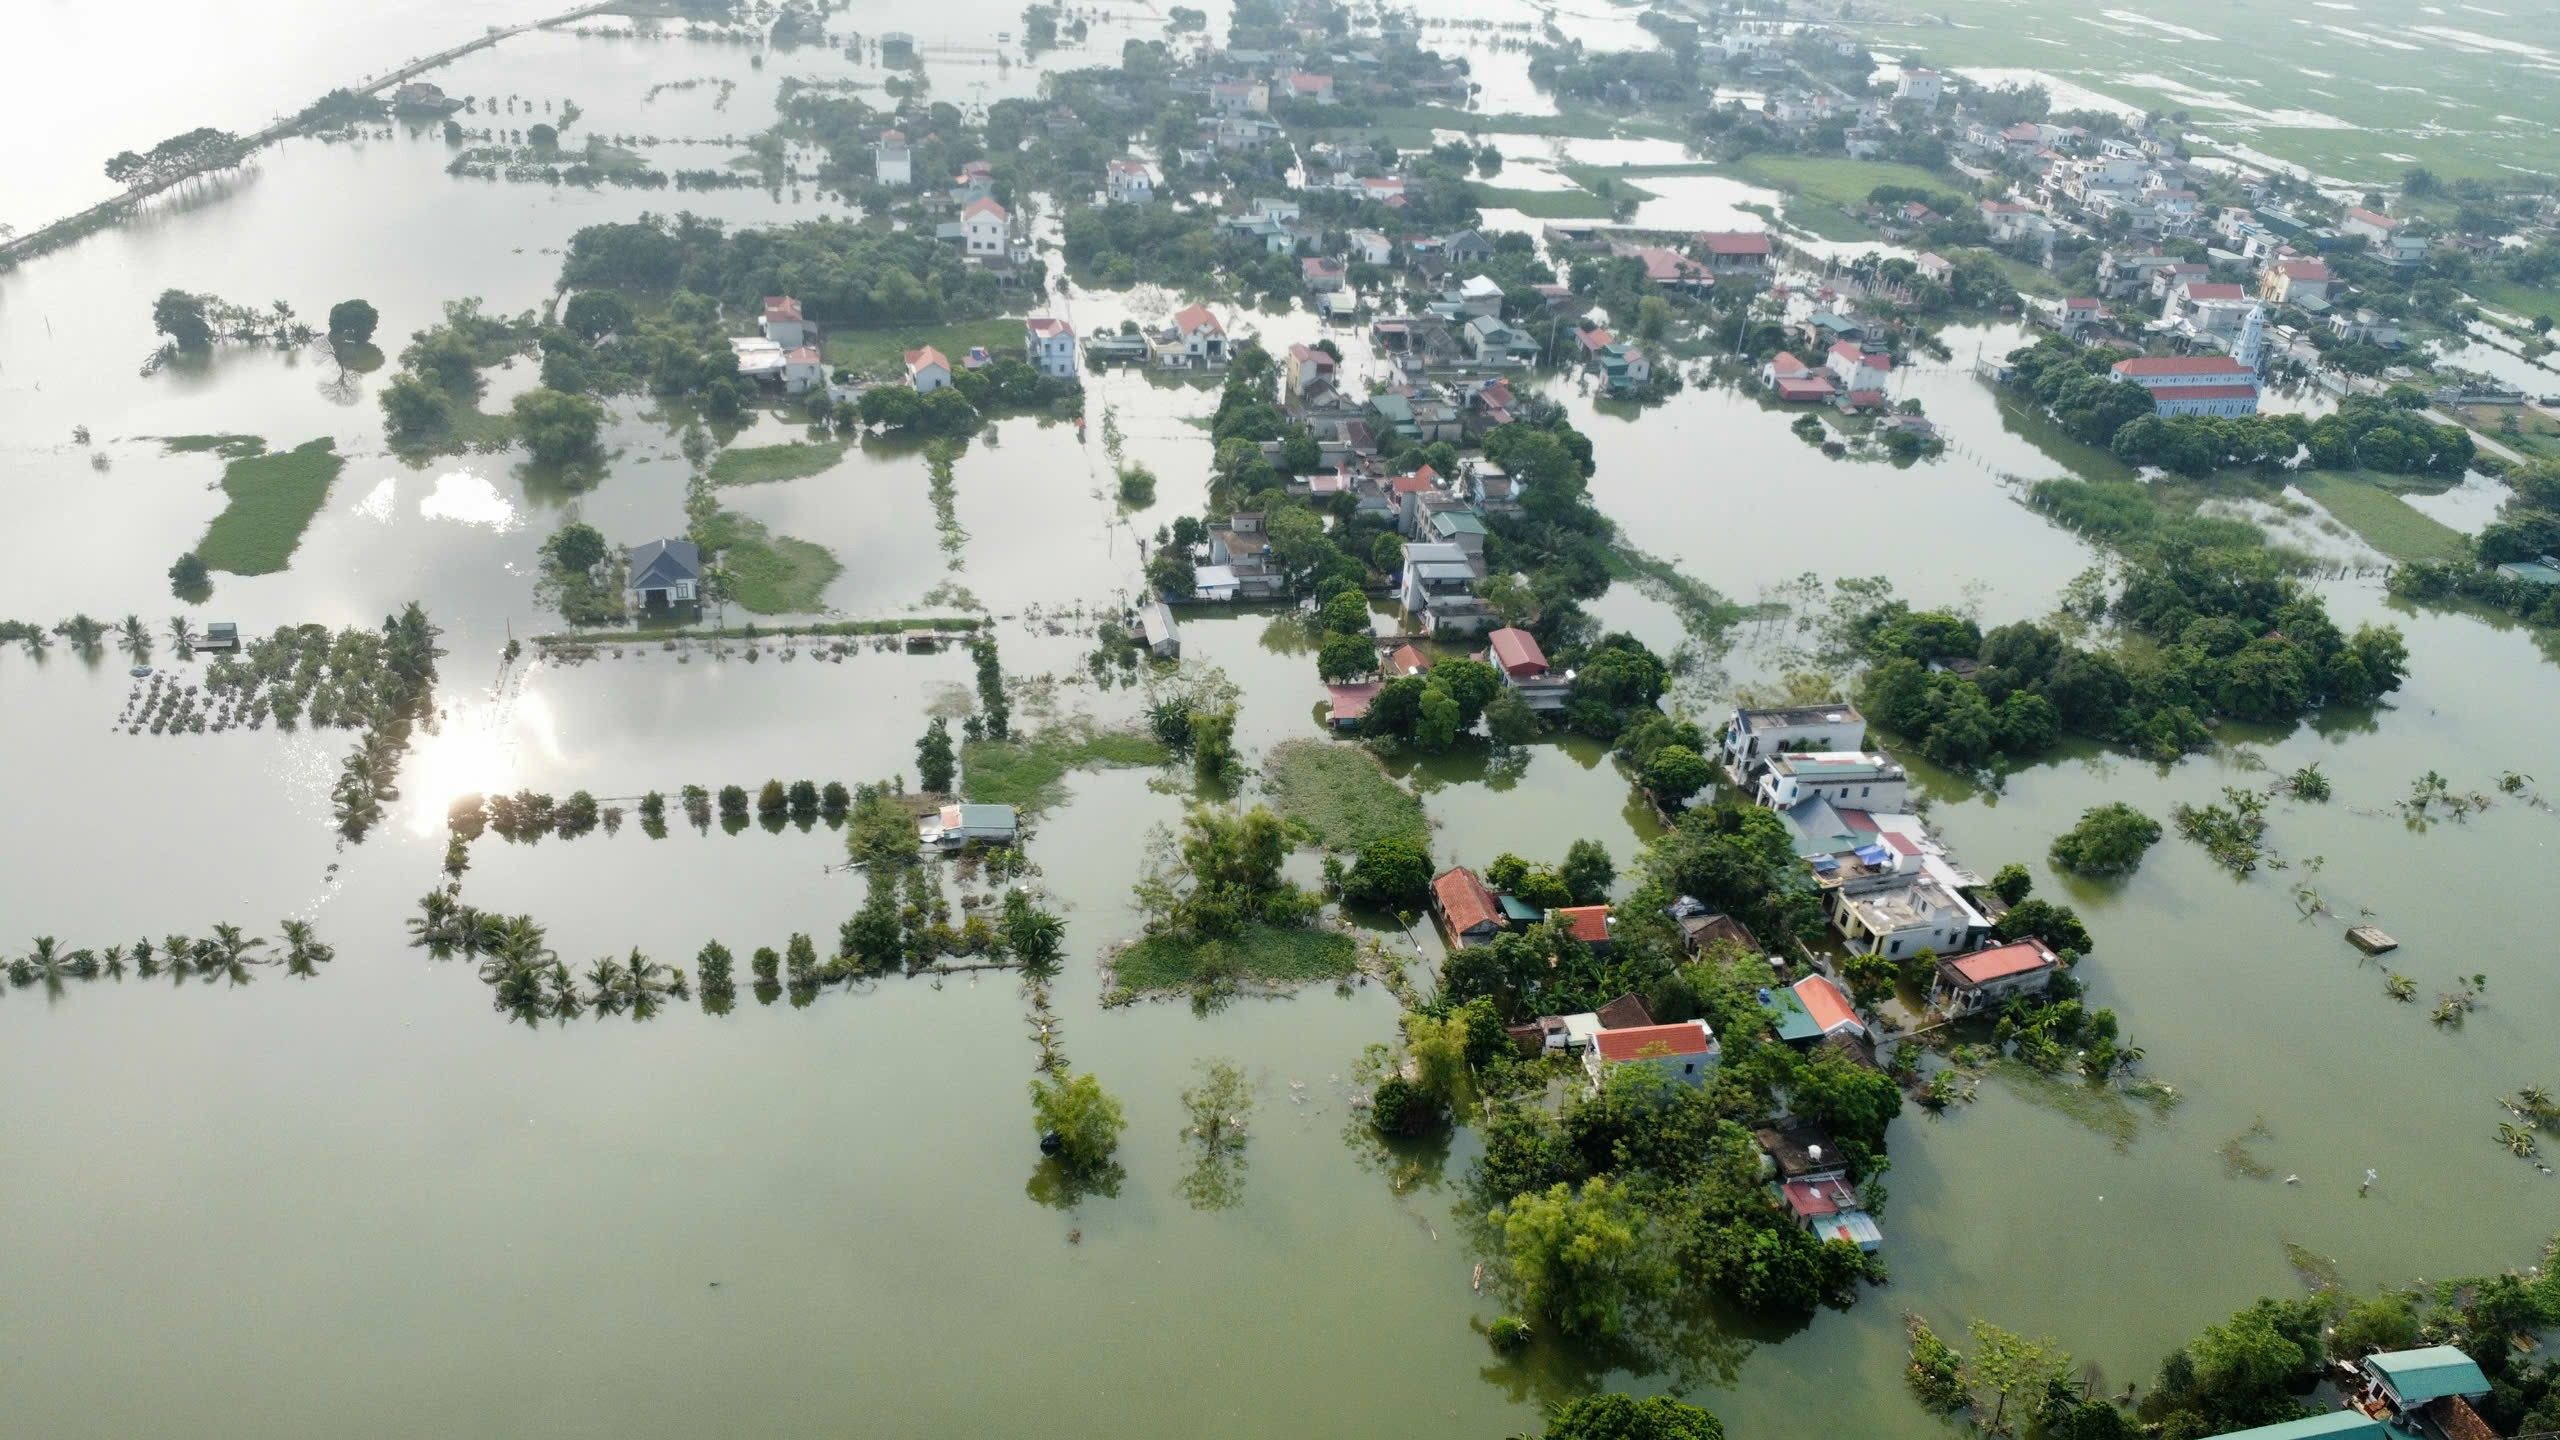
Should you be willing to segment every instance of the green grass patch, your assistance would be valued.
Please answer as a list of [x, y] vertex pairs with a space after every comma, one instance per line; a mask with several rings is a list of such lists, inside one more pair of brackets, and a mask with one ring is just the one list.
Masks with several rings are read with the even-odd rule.
[[2117, 1151], [2127, 1150], [2140, 1133], [2141, 1116], [2134, 1103], [2110, 1083], [2093, 1084], [2076, 1074], [2046, 1075], [2011, 1057], [2003, 1056], [1991, 1062], [1986, 1070], [2022, 1100], [2061, 1115], [2107, 1139]]
[[1428, 822], [1420, 799], [1392, 778], [1375, 756], [1365, 748], [1316, 739], [1294, 739], [1275, 746], [1264, 764], [1264, 787], [1278, 813], [1322, 848], [1353, 852], [1374, 839], [1403, 836], [1428, 844]]
[[961, 749], [963, 797], [970, 802], [1009, 804], [1024, 812], [1041, 810], [1063, 797], [1065, 776], [1079, 769], [1150, 768], [1170, 762], [1172, 751], [1150, 735], [1128, 730], [1101, 730], [1085, 724], [1048, 729], [1026, 738], [966, 741]]
[[1989, 259], [2014, 288], [2027, 295], [2048, 298], [2061, 298], [2067, 293], [2057, 278], [2035, 265], [1987, 250], [1965, 253], [1978, 253]]
[[2310, 471], [2295, 475], [2293, 484], [2375, 549], [2398, 561], [2461, 559], [2471, 552], [2465, 535], [2406, 504], [2392, 483], [2403, 478], [2374, 476], [2356, 472]]
[[2482, 279], [2464, 286], [2468, 293], [2486, 305], [2530, 322], [2534, 318], [2546, 316], [2560, 317], [2560, 287], [2527, 285], [2508, 279]]
[[255, 435], [201, 434], [160, 437], [166, 454], [215, 452], [229, 459], [239, 459], [262, 454], [266, 448], [264, 438]]
[[697, 527], [695, 539], [707, 551], [718, 551], [728, 595], [745, 609], [760, 614], [804, 613], [818, 609], [826, 587], [841, 573], [842, 565], [827, 548], [798, 538], [773, 535], [763, 523], [730, 511], [716, 510]]
[[1866, 206], [1869, 194], [1879, 186], [1913, 187], [1940, 193], [1962, 193], [1962, 182], [1919, 167], [1894, 162], [1858, 160], [1840, 156], [1758, 154], [1743, 158], [1732, 167], [1737, 177], [1786, 193], [1791, 199], [1782, 211], [1787, 222], [1830, 240], [1857, 241], [1876, 238], [1876, 232], [1851, 213]]
[[[1231, 941], [1210, 941], [1190, 934], [1147, 937], [1121, 950], [1111, 962], [1113, 984], [1139, 992], [1187, 989], [1203, 975], [1205, 958], [1209, 969], [1267, 983], [1297, 983], [1346, 976], [1356, 969], [1357, 946], [1350, 936], [1327, 930], [1252, 925]], [[1222, 945], [1233, 952], [1235, 964], [1231, 972], [1211, 948]]]
[[821, 473], [841, 461], [851, 442], [840, 440], [814, 443], [796, 440], [783, 444], [723, 450], [710, 464], [707, 477], [714, 486], [739, 485], [784, 481]]
[[2476, 434], [2539, 460], [2560, 460], [2560, 421], [2533, 406], [2499, 406], [2477, 405], [2451, 409], [2453, 416]]
[[[1614, 201], [1583, 190], [1538, 190], [1505, 188], [1478, 183], [1470, 186], [1471, 195], [1478, 208], [1515, 211], [1529, 218], [1548, 220], [1584, 219], [1605, 220], [1612, 217]], [[1652, 197], [1633, 185], [1620, 185], [1619, 193], [1639, 201]]]
[[284, 570], [310, 521], [325, 502], [330, 485], [343, 467], [344, 458], [335, 453], [333, 440], [323, 436], [286, 452], [245, 456], [229, 461], [221, 484], [230, 501], [211, 523], [195, 552], [210, 570], [242, 575], [270, 574]]
[[904, 375], [904, 352], [929, 345], [939, 350], [956, 369], [972, 347], [983, 346], [993, 355], [1021, 357], [1026, 337], [1021, 317], [1002, 317], [943, 325], [864, 330], [845, 329], [829, 334], [821, 344], [825, 365], [872, 376]]

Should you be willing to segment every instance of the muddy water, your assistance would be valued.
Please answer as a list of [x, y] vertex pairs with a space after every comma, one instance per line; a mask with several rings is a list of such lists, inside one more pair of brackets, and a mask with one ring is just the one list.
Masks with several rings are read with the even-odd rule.
[[[344, 387], [314, 358], [225, 352], [201, 372], [137, 376], [159, 287], [290, 298], [307, 314], [361, 293], [396, 340], [460, 294], [511, 312], [543, 301], [570, 231], [667, 202], [446, 180], [440, 140], [279, 146], [240, 185], [0, 277], [0, 477], [21, 562], [0, 572], [0, 615], [168, 613], [161, 571], [220, 507], [217, 463], [142, 438], [208, 430], [336, 439], [353, 459], [286, 573], [219, 580], [212, 617], [362, 624], [416, 595], [447, 629], [439, 729], [409, 762], [400, 810], [360, 848], [337, 845], [325, 817], [343, 734], [111, 735], [126, 662], [0, 652], [0, 802], [24, 819], [0, 876], [0, 950], [311, 917], [340, 959], [308, 983], [267, 971], [248, 989], [127, 981], [0, 996], [0, 1327], [13, 1344], [0, 1402], [28, 1434], [655, 1433], [823, 1428], [856, 1411], [879, 1433], [1151, 1433], [1496, 1435], [1536, 1424], [1534, 1403], [1595, 1382], [1661, 1387], [1552, 1346], [1505, 1366], [1484, 1349], [1456, 1188], [1472, 1143], [1393, 1162], [1346, 1138], [1349, 1071], [1394, 1015], [1373, 986], [1228, 1006], [1101, 1008], [1100, 953], [1130, 931], [1141, 835], [1181, 814], [1181, 774], [1087, 773], [1038, 820], [1030, 851], [1069, 922], [1073, 960], [1055, 992], [1067, 1052], [1128, 1105], [1121, 1192], [1054, 1209], [1033, 1184], [1024, 1004], [1003, 976], [827, 993], [818, 1003], [510, 1027], [466, 968], [407, 947], [402, 919], [435, 879], [445, 798], [504, 786], [598, 793], [911, 771], [914, 736], [970, 682], [964, 656], [688, 657], [641, 647], [584, 665], [500, 668], [504, 635], [538, 625], [533, 547], [571, 512], [626, 540], [680, 528], [683, 472], [667, 422], [618, 406], [610, 477], [583, 495], [549, 489], [508, 454], [404, 465], [381, 453], [373, 374]], [[2416, 659], [2398, 701], [2163, 768], [2080, 750], [1989, 789], [1927, 772], [1936, 819], [1976, 865], [2035, 858], [2084, 806], [2122, 798], [2155, 813], [2318, 760], [2339, 789], [2330, 806], [2280, 808], [2270, 839], [2296, 866], [2236, 883], [2175, 837], [2112, 887], [2038, 878], [2082, 909], [2100, 942], [2088, 976], [2183, 1103], [2104, 1134], [1994, 1082], [1944, 1121], [1910, 1115], [1895, 1131], [1886, 1291], [1790, 1332], [1725, 1331], [1688, 1388], [1744, 1436], [1806, 1427], [1926, 1436], [1900, 1385], [1900, 1310], [2055, 1333], [2126, 1381], [2203, 1322], [2292, 1280], [2281, 1241], [2339, 1257], [2353, 1282], [2432, 1277], [2524, 1259], [2560, 1190], [2492, 1145], [2493, 1097], [2549, 1074], [2560, 984], [2506, 921], [2511, 878], [2560, 845], [2560, 815], [2507, 796], [2470, 822], [2408, 830], [2391, 805], [2428, 768], [2471, 790], [2538, 764], [2560, 681], [2525, 634], [2454, 616], [2395, 614], [2375, 588], [2331, 589], [2338, 618], [2403, 624]], [[1963, 372], [2017, 337], [1992, 328], [1900, 381], [1951, 434], [1949, 457], [1911, 468], [1823, 461], [1774, 410], [1702, 385], [1635, 419], [1548, 378], [1600, 449], [1594, 493], [1636, 542], [1744, 601], [1801, 575], [1886, 574], [1914, 601], [1972, 606], [1987, 624], [2039, 612], [2095, 554], [2021, 506], [2007, 477], [2068, 473], [2072, 456]], [[1119, 373], [1094, 380], [1092, 441], [1032, 417], [1003, 421], [958, 461], [959, 570], [945, 567], [917, 453], [873, 442], [824, 475], [725, 492], [723, 501], [843, 557], [830, 609], [896, 614], [951, 577], [994, 610], [1009, 670], [1059, 678], [1016, 712], [1025, 725], [1132, 716], [1143, 696], [1085, 679], [1080, 621], [1134, 583], [1136, 534], [1201, 503], [1211, 391]], [[465, 898], [538, 916], [564, 958], [827, 939], [858, 899], [829, 829], [697, 833], [477, 845]], [[1467, 756], [1404, 766], [1454, 861], [1600, 838], [1625, 866], [1652, 832], [1607, 756], [1567, 740], [1498, 764]], [[720, 46], [549, 37], [486, 54], [479, 89], [561, 92], [643, 134], [752, 123], [770, 86], [639, 96], [647, 83], [735, 68]], [[1313, 666], [1286, 617], [1243, 612], [1186, 622], [1186, 656], [1239, 685], [1247, 755], [1315, 730]], [[1206, 1056], [1244, 1064], [1260, 1098], [1241, 1204], [1205, 1214], [1184, 1203], [1178, 1091]], [[2486, 1005], [2455, 1033], [2392, 1001], [2338, 934], [2368, 912], [2407, 945], [2390, 963], [2432, 993], [2485, 970]], [[1123, 520], [1098, 449], [1104, 406], [1162, 482], [1154, 510]], [[1668, 650], [1684, 633], [1669, 606], [1622, 585], [1592, 608]], [[1720, 657], [1716, 686], [1771, 679], [1792, 646], [1746, 628]], [[1167, 296], [1068, 296], [1081, 328], [1162, 314]], [[732, 190], [686, 201], [742, 223], [822, 209]], [[2227, 1174], [2219, 1148], [2263, 1120], [2263, 1181]], [[1237, 318], [1271, 344], [1319, 333], [1296, 311]], [[70, 425], [89, 424], [113, 465], [93, 472]], [[2308, 875], [2326, 914], [2305, 920], [2288, 888]], [[741, 444], [803, 433], [767, 418]]]

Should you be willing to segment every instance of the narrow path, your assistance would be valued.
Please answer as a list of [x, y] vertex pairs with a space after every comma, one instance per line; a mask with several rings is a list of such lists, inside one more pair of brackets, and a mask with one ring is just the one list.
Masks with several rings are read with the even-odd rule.
[[[121, 194], [0, 244], [0, 270], [14, 265], [19, 259], [50, 251], [58, 237], [66, 243], [86, 226], [130, 210], [152, 196], [201, 177], [205, 171], [134, 186]], [[527, 32], [561, 24], [613, 9], [613, 0], [602, 0], [538, 20], [494, 30], [371, 80], [342, 87], [360, 95], [374, 95], [473, 52]], [[284, 118], [243, 138], [244, 157], [295, 132], [298, 116]]]
[[2422, 413], [2438, 423], [2466, 429], [2472, 436], [2476, 446], [2497, 455], [2511, 463], [2521, 465], [2534, 463], [2531, 458], [2504, 444], [2488, 437], [2485, 433], [2439, 408], [2430, 408]]

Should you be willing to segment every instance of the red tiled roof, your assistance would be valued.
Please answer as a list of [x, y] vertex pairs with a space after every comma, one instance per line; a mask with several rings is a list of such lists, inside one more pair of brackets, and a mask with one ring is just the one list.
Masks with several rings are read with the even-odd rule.
[[2191, 300], [2204, 301], [2225, 301], [2245, 298], [2244, 287], [2238, 284], [2214, 283], [2199, 284], [2189, 283], [2183, 287], [2186, 294]]
[[1887, 398], [1884, 391], [1873, 389], [1861, 389], [1850, 392], [1849, 401], [1853, 406], [1861, 408], [1882, 408], [1886, 403]]
[[2324, 281], [2330, 279], [2330, 272], [2323, 262], [2317, 260], [2283, 261], [2278, 267], [2280, 272], [2288, 278], [2301, 280]]
[[787, 363], [816, 365], [821, 363], [821, 355], [817, 347], [801, 346], [786, 352], [785, 359]]
[[2103, 308], [2101, 303], [2098, 299], [2089, 297], [2073, 297], [2065, 301], [2066, 308], [2074, 310], [2086, 310], [2095, 311]]
[[1812, 374], [1814, 368], [1789, 352], [1782, 351], [1774, 357], [1771, 366], [1773, 374], [1779, 376]]
[[765, 297], [763, 301], [764, 317], [769, 321], [798, 321], [803, 318], [800, 304], [794, 297], [786, 296]]
[[1497, 666], [1516, 676], [1526, 676], [1544, 672], [1550, 667], [1536, 639], [1528, 631], [1515, 627], [1504, 627], [1493, 632], [1489, 639], [1490, 648]]
[[2137, 379], [2152, 376], [2215, 375], [2246, 375], [2252, 372], [2231, 356], [2199, 356], [2195, 357], [2137, 357], [2117, 362], [2112, 368], [2113, 372]]
[[2347, 212], [2348, 218], [2386, 229], [2398, 228], [2398, 221], [2367, 209], [2351, 208]]
[[1844, 1208], [1841, 1202], [1844, 1195], [1853, 1195], [1843, 1181], [1789, 1181], [1784, 1183], [1782, 1191], [1791, 1211], [1800, 1218], [1816, 1218], [1834, 1215]]
[[1463, 933], [1487, 921], [1500, 923], [1500, 911], [1492, 894], [1475, 872], [1465, 867], [1455, 867], [1434, 878], [1433, 885], [1435, 901], [1450, 929], [1456, 933]]
[[1577, 332], [1580, 342], [1586, 350], [1595, 351], [1615, 342], [1607, 329], [1595, 327]]
[[1607, 904], [1559, 908], [1551, 912], [1551, 918], [1561, 918], [1574, 938], [1586, 944], [1604, 944], [1610, 939], [1610, 908]]
[[1072, 339], [1074, 332], [1068, 322], [1054, 317], [1036, 316], [1026, 320], [1027, 329], [1033, 334], [1045, 338], [1062, 334]]
[[904, 358], [907, 371], [911, 374], [927, 366], [940, 366], [946, 371], [950, 368], [948, 360], [937, 348], [929, 345], [920, 349], [906, 352]]
[[1645, 1058], [1646, 1053], [1678, 1055], [1700, 1055], [1713, 1050], [1713, 1040], [1701, 1022], [1689, 1022], [1601, 1031], [1594, 1038], [1595, 1048], [1605, 1061], [1622, 1062]]
[[1921, 853], [1919, 845], [1908, 836], [1897, 833], [1889, 833], [1882, 836], [1882, 842], [1899, 854], [1908, 855], [1917, 855]]
[[1008, 213], [1002, 205], [988, 197], [982, 197], [969, 203], [961, 212], [964, 219], [971, 218], [983, 214], [992, 214], [1000, 223], [1008, 218]]
[[1776, 382], [1776, 390], [1781, 399], [1792, 400], [1804, 399], [1809, 400], [1827, 398], [1837, 393], [1836, 388], [1829, 379], [1817, 374], [1780, 376]]
[[1876, 833], [1880, 830], [1868, 810], [1853, 808], [1841, 808], [1837, 812], [1848, 830], [1859, 833]]
[[1328, 688], [1332, 718], [1338, 722], [1362, 719], [1381, 688], [1377, 683], [1332, 684]]
[[2171, 387], [2158, 392], [2162, 397], [2174, 400], [2210, 400], [2247, 398], [2258, 394], [2258, 387], [2253, 384], [2238, 385], [2192, 386]]
[[1889, 356], [1867, 352], [1856, 342], [1842, 339], [1831, 346], [1828, 353], [1834, 357], [1849, 360], [1864, 368], [1888, 372], [1892, 366]]
[[1341, 260], [1330, 257], [1308, 257], [1302, 260], [1302, 271], [1309, 277], [1327, 274], [1341, 274], [1344, 270], [1344, 264]]
[[2028, 972], [2054, 963], [2056, 956], [2040, 942], [2031, 938], [2011, 942], [2007, 944], [1961, 957], [1950, 963], [1969, 983], [1980, 984]]
[[1223, 335], [1223, 329], [1212, 312], [1204, 305], [1195, 303], [1177, 312], [1173, 319], [1174, 329], [1186, 336], [1204, 326], [1214, 333]]
[[1433, 664], [1431, 658], [1408, 642], [1399, 646], [1387, 657], [1386, 668], [1392, 675], [1407, 675], [1429, 670]]
[[1771, 240], [1766, 231], [1743, 232], [1701, 232], [1695, 240], [1711, 254], [1732, 256], [1767, 255], [1771, 253]]
[[1841, 1027], [1859, 1025], [1859, 1020], [1849, 1000], [1834, 982], [1822, 975], [1813, 975], [1799, 981], [1793, 988], [1795, 994], [1817, 1026], [1826, 1033]]

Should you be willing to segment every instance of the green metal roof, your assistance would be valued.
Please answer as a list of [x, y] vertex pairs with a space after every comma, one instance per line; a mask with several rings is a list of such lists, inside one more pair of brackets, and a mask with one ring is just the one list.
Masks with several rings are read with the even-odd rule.
[[2291, 1421], [2226, 1434], [2217, 1440], [2292, 1440], [2366, 1440], [2385, 1436], [2388, 1430], [2384, 1424], [2357, 1411], [2343, 1409]]
[[997, 804], [964, 804], [958, 807], [961, 825], [965, 828], [1012, 828], [1017, 820], [1012, 806]]
[[1506, 894], [1498, 897], [1499, 904], [1507, 918], [1515, 922], [1534, 923], [1544, 920], [1545, 911], [1515, 896]]
[[1776, 1036], [1783, 1042], [1798, 1042], [1816, 1039], [1823, 1033], [1791, 989], [1783, 987], [1772, 987], [1762, 992], [1761, 1006], [1769, 1014]]
[[1462, 511], [1438, 511], [1433, 514], [1431, 521], [1434, 528], [1446, 533], [1482, 535], [1486, 533], [1486, 528], [1481, 520], [1472, 514]]
[[2410, 1350], [2380, 1353], [2368, 1357], [2365, 1363], [2389, 1383], [2404, 1403], [2419, 1404], [2449, 1396], [2483, 1394], [2492, 1388], [2481, 1370], [2469, 1356], [2455, 1347], [2441, 1345]]
[[2508, 562], [2497, 565], [2497, 571], [2506, 578], [2537, 584], [2560, 586], [2560, 570], [2537, 562]]

